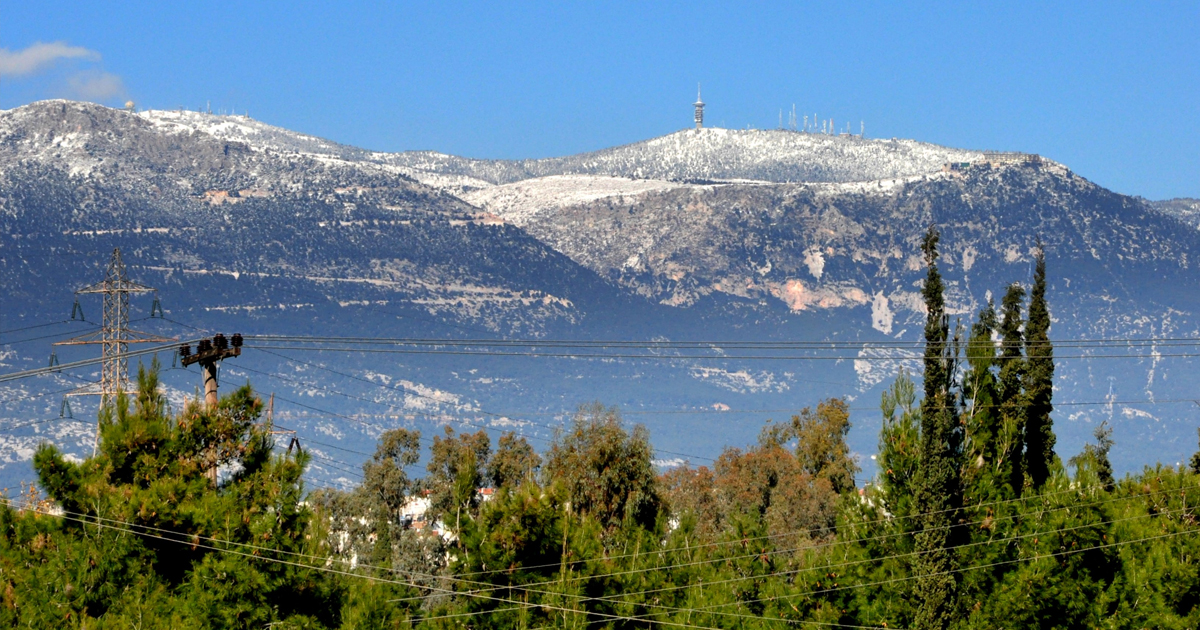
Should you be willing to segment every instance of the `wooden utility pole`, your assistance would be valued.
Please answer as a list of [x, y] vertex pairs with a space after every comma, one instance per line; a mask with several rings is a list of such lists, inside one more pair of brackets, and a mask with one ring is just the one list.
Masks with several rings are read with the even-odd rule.
[[[182, 366], [186, 368], [192, 364], [199, 363], [202, 369], [205, 394], [205, 405], [207, 410], [214, 412], [219, 404], [217, 363], [226, 358], [240, 356], [243, 339], [240, 334], [234, 334], [230, 340], [222, 334], [216, 334], [211, 341], [202, 339], [197, 345], [197, 353], [193, 355], [189, 344], [182, 345], [179, 349]], [[205, 473], [215, 487], [218, 480], [217, 460], [219, 456], [215, 448], [209, 448], [207, 455], [209, 460]]]
[[181, 364], [184, 368], [198, 362], [202, 368], [206, 407], [211, 410], [216, 408], [219, 400], [218, 395], [218, 384], [217, 363], [226, 358], [240, 356], [242, 343], [242, 338], [240, 334], [234, 334], [231, 340], [227, 339], [223, 334], [217, 334], [211, 341], [203, 340], [198, 343], [196, 354], [192, 355], [190, 345], [186, 344], [180, 347]]

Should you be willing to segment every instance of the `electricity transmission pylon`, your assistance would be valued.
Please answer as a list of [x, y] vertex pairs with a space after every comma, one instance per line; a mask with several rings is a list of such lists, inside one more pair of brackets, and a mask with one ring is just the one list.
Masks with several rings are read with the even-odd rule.
[[[102, 407], [111, 405], [119, 393], [131, 391], [128, 375], [128, 360], [125, 355], [130, 343], [163, 343], [175, 340], [135, 330], [129, 329], [130, 293], [156, 293], [156, 289], [130, 281], [127, 276], [120, 249], [115, 248], [106, 270], [104, 281], [76, 290], [75, 295], [88, 294], [103, 294], [103, 318], [100, 330], [59, 342], [53, 345], [102, 345], [102, 364], [101, 379], [98, 385], [87, 386], [70, 392], [67, 396], [100, 395]], [[152, 313], [158, 308], [156, 298]]]

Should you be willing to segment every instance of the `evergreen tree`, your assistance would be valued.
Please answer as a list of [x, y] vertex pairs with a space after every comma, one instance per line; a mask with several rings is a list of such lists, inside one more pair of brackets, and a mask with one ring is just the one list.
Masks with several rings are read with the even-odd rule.
[[630, 433], [625, 430], [618, 409], [596, 403], [580, 407], [569, 430], [557, 435], [546, 458], [546, 465], [542, 471], [547, 486], [561, 484], [568, 496], [572, 509], [581, 514], [589, 515], [611, 532], [627, 521], [645, 528], [653, 528], [663, 503], [657, 484], [648, 432], [644, 426], [636, 425]]
[[968, 477], [974, 482], [970, 484], [976, 498], [988, 495], [992, 487], [997, 457], [997, 438], [1000, 431], [1000, 411], [997, 407], [998, 393], [998, 384], [995, 371], [997, 360], [996, 346], [993, 340], [993, 335], [998, 326], [994, 304], [990, 299], [987, 305], [979, 314], [978, 320], [972, 327], [966, 351], [968, 366], [962, 385], [966, 434], [964, 448]]
[[[1190, 459], [1190, 469], [1193, 474], [1200, 475], [1200, 451], [1195, 452]], [[1197, 429], [1198, 435], [1200, 437], [1200, 428]]]
[[928, 271], [922, 293], [927, 311], [927, 319], [924, 334], [924, 394], [921, 410], [921, 460], [916, 483], [915, 506], [922, 515], [922, 528], [916, 535], [915, 544], [917, 556], [914, 562], [916, 610], [912, 626], [922, 630], [944, 630], [954, 624], [958, 581], [956, 544], [959, 533], [955, 526], [962, 503], [960, 473], [962, 466], [962, 434], [955, 397], [956, 345], [950, 337], [949, 322], [945, 311], [944, 284], [937, 266], [939, 232], [931, 226], [923, 239], [922, 248]]
[[1025, 425], [1026, 467], [1032, 486], [1036, 489], [1044, 485], [1055, 462], [1054, 448], [1056, 441], [1051, 419], [1054, 369], [1053, 350], [1048, 334], [1051, 322], [1046, 301], [1046, 274], [1044, 250], [1039, 239], [1036, 257], [1035, 275], [1030, 295], [1029, 314], [1025, 333], [1027, 368], [1025, 389], [1027, 401]]
[[1000, 431], [997, 436], [998, 476], [1005, 479], [1013, 495], [1018, 496], [1022, 493], [1025, 477], [1025, 436], [1026, 400], [1024, 393], [1026, 363], [1023, 354], [1024, 343], [1021, 312], [1025, 291], [1017, 282], [1008, 287], [1002, 300], [1001, 347], [998, 362], [1000, 366], [998, 393], [998, 400], [1001, 417]]
[[815, 411], [810, 408], [804, 408], [799, 415], [792, 418], [792, 433], [797, 441], [795, 455], [801, 470], [816, 480], [827, 480], [834, 494], [841, 494], [855, 488], [855, 474], [860, 470], [850, 454], [850, 450], [845, 440], [850, 429], [849, 408], [844, 400], [835, 398], [819, 402]]
[[487, 464], [492, 446], [486, 431], [481, 430], [475, 433], [461, 433], [456, 436], [454, 430], [447, 426], [444, 430], [444, 436], [434, 436], [430, 459], [426, 467], [428, 474], [423, 481], [423, 489], [429, 491], [430, 505], [427, 514], [429, 519], [442, 521], [447, 527], [457, 531], [459, 523], [465, 515], [475, 513], [479, 503], [478, 491], [482, 486], [487, 477]]
[[899, 516], [909, 516], [914, 510], [912, 503], [916, 480], [920, 466], [921, 446], [920, 434], [921, 416], [920, 407], [916, 405], [915, 386], [907, 372], [902, 368], [891, 388], [882, 393], [881, 400], [883, 420], [879, 443], [878, 462], [889, 513]]
[[[18, 618], [13, 627], [140, 627], [152, 620], [171, 620], [171, 627], [222, 628], [257, 628], [281, 624], [293, 627], [335, 626], [340, 606], [338, 590], [325, 573], [296, 562], [272, 562], [320, 551], [313, 546], [301, 477], [308, 455], [274, 455], [271, 434], [258, 422], [263, 405], [247, 385], [222, 398], [214, 408], [192, 400], [174, 419], [167, 414], [155, 367], [139, 371], [136, 397], [119, 396], [101, 425], [96, 455], [74, 462], [52, 445], [42, 445], [33, 458], [40, 485], [63, 512], [61, 526], [50, 536], [32, 538], [28, 547], [8, 528], [3, 575], [11, 581], [15, 566], [34, 567], [18, 589], [44, 590], [52, 584], [60, 597], [42, 598], [47, 607], [40, 610], [36, 599], [16, 591]], [[221, 471], [215, 483], [208, 471]], [[253, 545], [254, 554], [237, 553]]]
[[1115, 479], [1109, 457], [1109, 452], [1114, 444], [1111, 427], [1104, 420], [1094, 431], [1095, 444], [1086, 444], [1082, 453], [1070, 459], [1068, 463], [1076, 468], [1081, 473], [1083, 467], [1088, 467], [1090, 472], [1095, 475], [1097, 481], [1103, 486], [1106, 491], [1112, 491], [1115, 487]]
[[541, 459], [526, 439], [510, 432], [500, 437], [496, 451], [487, 462], [487, 477], [495, 489], [515, 488], [525, 481], [531, 480], [541, 465]]

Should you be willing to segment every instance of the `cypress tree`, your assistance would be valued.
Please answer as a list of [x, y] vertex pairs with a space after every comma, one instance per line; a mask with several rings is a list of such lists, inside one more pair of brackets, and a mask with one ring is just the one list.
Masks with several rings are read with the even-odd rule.
[[1033, 488], [1041, 488], [1049, 476], [1055, 459], [1054, 448], [1056, 441], [1050, 416], [1052, 409], [1052, 390], [1054, 369], [1053, 350], [1048, 335], [1051, 322], [1046, 302], [1046, 279], [1044, 251], [1039, 240], [1037, 249], [1035, 275], [1030, 296], [1029, 313], [1025, 336], [1027, 361], [1026, 390], [1027, 401], [1025, 434], [1026, 450], [1026, 466]]
[[[1190, 471], [1194, 474], [1200, 475], [1200, 450], [1192, 455], [1189, 464]], [[1200, 435], [1200, 429], [1198, 429], [1198, 435]]]
[[957, 348], [950, 338], [948, 317], [945, 312], [944, 285], [936, 264], [939, 233], [932, 225], [924, 236], [922, 247], [928, 270], [923, 292], [927, 313], [924, 358], [924, 396], [921, 407], [921, 459], [916, 482], [915, 503], [918, 512], [922, 514], [922, 528], [915, 536], [916, 559], [914, 563], [915, 582], [914, 591], [917, 607], [912, 626], [922, 630], [943, 630], [954, 624], [958, 583], [958, 558], [955, 549], [958, 532], [952, 529], [962, 505], [962, 490], [959, 477], [962, 465], [962, 435], [954, 391], [955, 363]]
[[1023, 355], [1024, 344], [1021, 310], [1026, 291], [1017, 283], [1012, 283], [1008, 288], [1001, 302], [1002, 312], [999, 386], [999, 407], [1001, 414], [1001, 428], [998, 440], [997, 450], [1001, 455], [1000, 463], [1001, 478], [1006, 477], [1014, 495], [1019, 496], [1023, 489], [1025, 472], [1024, 455], [1026, 403], [1023, 389], [1027, 364]]
[[966, 450], [968, 469], [974, 469], [973, 477], [985, 476], [994, 466], [997, 458], [996, 447], [999, 430], [999, 410], [996, 405], [998, 396], [995, 368], [997, 362], [996, 349], [992, 336], [998, 326], [994, 303], [989, 299], [987, 307], [980, 311], [978, 320], [972, 327], [967, 349], [968, 368], [962, 386], [966, 433]]

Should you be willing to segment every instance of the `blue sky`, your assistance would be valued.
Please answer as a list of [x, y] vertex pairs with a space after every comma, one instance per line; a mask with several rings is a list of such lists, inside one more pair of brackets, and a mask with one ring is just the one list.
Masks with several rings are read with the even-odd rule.
[[562, 155], [646, 139], [688, 126], [697, 82], [703, 82], [709, 124], [730, 127], [775, 127], [780, 109], [796, 105], [798, 113], [866, 125], [867, 136], [909, 138], [969, 148], [1039, 152], [1116, 191], [1158, 198], [1200, 194], [1200, 3], [819, 3], [420, 3], [137, 3], [0, 1], [0, 107], [8, 108], [46, 97], [71, 97], [118, 105], [131, 98], [142, 108], [233, 109], [274, 124], [377, 150], [431, 149], [476, 157], [508, 158]]

